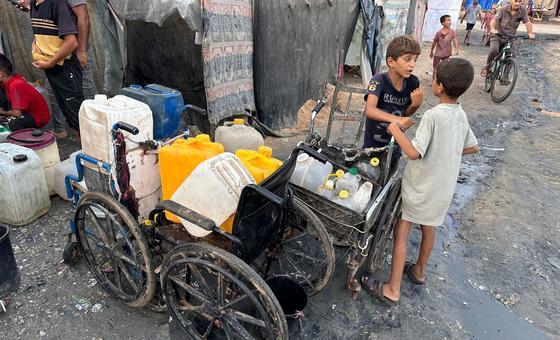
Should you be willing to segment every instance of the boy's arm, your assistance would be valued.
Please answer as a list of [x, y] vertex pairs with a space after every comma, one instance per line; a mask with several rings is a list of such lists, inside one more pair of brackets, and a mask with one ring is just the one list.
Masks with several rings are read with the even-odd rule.
[[89, 37], [89, 28], [90, 24], [89, 20], [89, 16], [86, 3], [72, 7], [72, 9], [77, 18], [78, 41], [77, 52], [77, 57], [80, 63], [82, 68], [85, 69], [87, 64], [87, 45]]
[[455, 55], [459, 55], [459, 45], [457, 37], [454, 37], [452, 43], [453, 41], [453, 43], [455, 50]]
[[405, 116], [408, 117], [414, 114], [422, 104], [423, 100], [424, 91], [422, 86], [420, 84], [420, 86], [413, 91], [412, 90], [411, 97], [411, 103], [407, 108], [405, 111]]
[[462, 24], [467, 14], [468, 9], [466, 7], [465, 9], [465, 13], [460, 22]]
[[478, 145], [475, 145], [468, 148], [463, 149], [462, 155], [464, 156], [465, 155], [477, 153], [479, 152], [479, 148]]
[[401, 117], [387, 113], [377, 108], [378, 98], [375, 94], [369, 94], [367, 98], [365, 111], [367, 118], [378, 121], [391, 123], [394, 122], [398, 123], [407, 129], [415, 123], [409, 118], [407, 117]]
[[410, 139], [405, 135], [400, 126], [396, 123], [391, 123], [388, 128], [388, 130], [392, 135], [400, 147], [402, 151], [406, 154], [409, 159], [414, 160], [420, 158], [420, 154], [413, 145]]
[[432, 45], [431, 45], [429, 57], [432, 58], [433, 58], [434, 54], [434, 49], [436, 45], [436, 41], [435, 39], [432, 41]]
[[19, 117], [22, 115], [22, 111], [18, 109], [13, 109], [9, 111], [4, 111], [1, 107], [0, 109], [0, 115], [3, 116], [8, 116]]
[[74, 34], [64, 36], [64, 41], [63, 43], [53, 57], [48, 61], [37, 61], [33, 63], [34, 66], [40, 69], [44, 70], [53, 68], [57, 63], [61, 61], [73, 52], [78, 46], [77, 38]]

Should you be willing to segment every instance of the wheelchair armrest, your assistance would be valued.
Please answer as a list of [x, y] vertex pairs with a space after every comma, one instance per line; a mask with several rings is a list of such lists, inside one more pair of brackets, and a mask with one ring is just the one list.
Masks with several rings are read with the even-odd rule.
[[156, 205], [156, 209], [165, 210], [176, 215], [181, 218], [202, 228], [209, 231], [213, 231], [216, 227], [215, 223], [210, 219], [196, 212], [181, 205], [176, 202], [169, 200], [164, 200]]
[[281, 207], [284, 202], [284, 199], [280, 197], [261, 186], [253, 184], [249, 184], [244, 188], [244, 192], [246, 190], [252, 190], [261, 196], [274, 204]]

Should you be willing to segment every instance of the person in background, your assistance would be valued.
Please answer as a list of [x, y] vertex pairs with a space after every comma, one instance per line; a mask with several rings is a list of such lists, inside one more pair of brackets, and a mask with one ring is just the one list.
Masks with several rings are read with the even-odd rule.
[[[82, 84], [84, 97], [86, 99], [91, 99], [96, 95], [97, 91], [93, 78], [93, 65], [92, 61], [93, 55], [91, 45], [89, 41], [90, 31], [90, 22], [87, 4], [87, 0], [66, 0], [77, 19], [77, 25], [78, 35], [77, 33], [78, 45], [76, 55], [82, 68], [83, 78]], [[60, 108], [57, 103], [51, 86], [47, 80], [46, 87], [49, 94], [51, 104], [53, 125], [54, 129], [53, 133], [58, 138], [65, 138], [67, 135], [65, 118]], [[29, 0], [18, 0], [18, 8], [24, 11], [30, 10]]]
[[481, 28], [484, 29], [484, 33], [482, 41], [482, 45], [485, 46], [489, 46], [490, 44], [491, 28], [491, 22], [493, 18], [494, 18], [497, 11], [496, 5], [494, 4], [493, 3], [491, 10], [485, 14], [484, 20], [482, 23]]
[[455, 49], [454, 55], [459, 55], [459, 48], [457, 39], [455, 31], [450, 28], [451, 24], [451, 15], [444, 15], [440, 17], [440, 22], [443, 27], [438, 31], [436, 33], [431, 46], [430, 51], [430, 57], [433, 61], [433, 77], [435, 77], [436, 69], [440, 62], [444, 60], [449, 58], [453, 53], [453, 45]]
[[27, 128], [40, 128], [46, 125], [51, 117], [47, 103], [42, 95], [20, 75], [14, 73], [13, 66], [9, 59], [0, 53], [0, 84], [6, 97], [5, 101], [0, 109], [0, 124], [6, 127], [12, 131], [15, 131]]
[[466, 31], [467, 31], [464, 42], [468, 47], [470, 44], [470, 35], [476, 23], [477, 15], [482, 23], [481, 8], [478, 3], [478, 0], [473, 0], [473, 3], [465, 9], [465, 13], [462, 19], [461, 18], [461, 23], [463, 23], [464, 19], [467, 18]]

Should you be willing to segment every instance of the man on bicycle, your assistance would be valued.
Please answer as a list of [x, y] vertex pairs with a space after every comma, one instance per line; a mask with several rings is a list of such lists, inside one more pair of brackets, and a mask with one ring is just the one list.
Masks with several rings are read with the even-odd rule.
[[[528, 16], [526, 7], [523, 4], [523, 0], [510, 0], [508, 5], [501, 8], [491, 22], [491, 27], [490, 50], [487, 59], [487, 63], [481, 71], [481, 75], [485, 77], [489, 66], [499, 53], [502, 46], [512, 38], [505, 37], [507, 36], [514, 37], [521, 21], [525, 24], [529, 38], [534, 39], [532, 24]], [[512, 48], [512, 53], [516, 52], [516, 48]], [[502, 35], [495, 35], [498, 33]]]

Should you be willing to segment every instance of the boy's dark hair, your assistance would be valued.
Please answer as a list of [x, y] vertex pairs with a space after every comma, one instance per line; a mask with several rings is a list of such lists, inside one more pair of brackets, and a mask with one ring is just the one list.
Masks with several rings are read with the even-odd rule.
[[4, 55], [2, 54], [0, 54], [0, 70], [8, 75], [12, 75], [13, 73], [13, 66], [9, 59]]
[[418, 42], [413, 36], [409, 35], [403, 35], [395, 38], [390, 42], [387, 48], [386, 55], [386, 62], [389, 57], [396, 61], [400, 57], [406, 54], [421, 55], [421, 48]]
[[440, 17], [440, 23], [443, 24], [446, 20], [447, 18], [451, 18], [451, 16], [449, 15], [444, 15]]
[[465, 93], [472, 83], [474, 78], [474, 68], [471, 62], [465, 59], [459, 58], [450, 58], [443, 61], [437, 66], [436, 75], [436, 81], [443, 86], [445, 92], [450, 99], [457, 99], [464, 93]]

